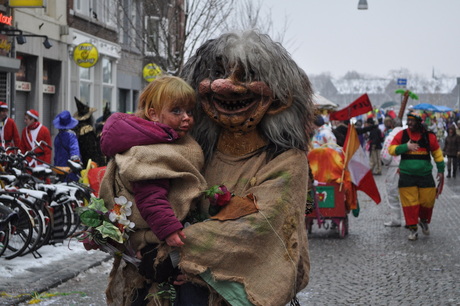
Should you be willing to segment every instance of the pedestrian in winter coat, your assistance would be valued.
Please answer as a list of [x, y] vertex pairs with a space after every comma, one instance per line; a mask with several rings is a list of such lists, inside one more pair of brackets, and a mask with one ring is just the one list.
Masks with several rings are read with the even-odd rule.
[[[54, 166], [66, 167], [69, 160], [76, 161], [80, 162], [81, 158], [78, 140], [75, 132], [71, 130], [75, 128], [79, 121], [72, 117], [69, 111], [65, 110], [57, 115], [53, 121], [54, 127], [59, 130], [59, 131], [54, 140], [54, 147], [55, 151], [54, 158]], [[73, 173], [68, 175], [67, 179], [75, 181], [79, 178]]]
[[[45, 126], [39, 122], [39, 114], [36, 110], [30, 109], [25, 114], [24, 120], [26, 125], [22, 132], [20, 150], [21, 148], [22, 153], [33, 150], [36, 154], [37, 159], [30, 157], [27, 158], [28, 166], [33, 167], [43, 164], [39, 159], [48, 164], [52, 163], [51, 162], [51, 143], [51, 135], [49, 129]], [[42, 141], [46, 143], [37, 148], [37, 143], [40, 143]]]
[[[374, 175], [381, 175], [382, 170], [382, 166], [380, 157], [380, 153], [382, 148], [382, 144], [384, 139], [383, 133], [380, 128], [370, 129], [368, 139], [369, 143], [370, 161], [370, 167]], [[368, 117], [367, 122], [370, 127], [374, 126], [374, 119]]]
[[12, 147], [20, 147], [20, 139], [16, 123], [13, 119], [8, 117], [8, 105], [4, 102], [0, 101], [0, 135], [1, 145], [3, 148]]
[[455, 179], [458, 162], [458, 158], [460, 154], [460, 135], [457, 135], [456, 129], [454, 125], [450, 125], [448, 129], [448, 134], [445, 139], [444, 144], [444, 148], [443, 150], [444, 156], [447, 156], [447, 178], [451, 178], [451, 173]]

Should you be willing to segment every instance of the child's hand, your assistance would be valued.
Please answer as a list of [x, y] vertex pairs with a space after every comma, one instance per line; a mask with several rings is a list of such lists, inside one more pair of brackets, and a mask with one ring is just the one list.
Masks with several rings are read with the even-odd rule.
[[178, 230], [167, 237], [166, 240], [165, 240], [168, 245], [174, 247], [179, 247], [183, 245], [184, 245], [184, 243], [181, 238], [183, 238], [185, 239], [186, 237], [182, 230]]

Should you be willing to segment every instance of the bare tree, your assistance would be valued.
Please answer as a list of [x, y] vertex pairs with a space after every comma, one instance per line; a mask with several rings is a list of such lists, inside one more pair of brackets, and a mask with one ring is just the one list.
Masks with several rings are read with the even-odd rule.
[[263, 0], [239, 0], [234, 4], [236, 4], [232, 14], [227, 18], [224, 29], [227, 31], [240, 30], [257, 30], [263, 33], [270, 35], [273, 40], [283, 43], [288, 26], [287, 19], [285, 16], [284, 23], [280, 28], [275, 27], [272, 17], [272, 11], [270, 7], [263, 6]]
[[123, 46], [143, 54], [147, 60], [155, 63], [170, 74], [178, 74], [186, 58], [190, 56], [197, 46], [223, 30], [223, 26], [228, 17], [232, 12], [235, 0], [155, 0], [151, 1], [133, 0], [118, 0], [118, 12], [119, 32], [121, 33]]
[[[188, 59], [198, 47], [207, 40], [217, 36], [223, 32], [233, 30], [257, 29], [262, 32], [269, 34], [276, 40], [282, 42], [287, 25], [278, 31], [277, 36], [273, 34], [273, 23], [271, 17], [271, 10], [262, 10], [262, 1], [240, 0], [155, 0], [151, 1], [133, 0], [117, 0], [119, 8], [119, 26], [125, 41], [131, 40], [130, 46], [145, 56], [146, 61], [153, 62], [169, 73], [175, 75], [179, 74], [184, 61]], [[139, 18], [133, 18], [135, 14]]]

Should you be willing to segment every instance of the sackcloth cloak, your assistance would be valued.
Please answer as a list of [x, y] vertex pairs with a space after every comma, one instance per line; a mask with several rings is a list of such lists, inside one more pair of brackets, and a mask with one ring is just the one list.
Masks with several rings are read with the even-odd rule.
[[[308, 284], [310, 267], [307, 236], [305, 224], [305, 208], [307, 191], [308, 167], [305, 152], [293, 148], [267, 162], [267, 153], [263, 151], [254, 152], [244, 156], [236, 157], [216, 152], [205, 170], [205, 177], [209, 186], [223, 184], [239, 198], [252, 193], [255, 197], [259, 211], [235, 220], [220, 221], [214, 220], [194, 224], [184, 229], [187, 238], [181, 250], [180, 268], [190, 277], [206, 272], [217, 281], [229, 281], [243, 284], [248, 300], [255, 305], [284, 305], [290, 301], [298, 291], [302, 290]], [[240, 305], [229, 301], [233, 305]]]
[[[201, 197], [203, 192], [207, 187], [204, 179], [200, 172], [204, 164], [203, 154], [199, 145], [189, 135], [184, 137], [172, 143], [136, 146], [121, 154], [117, 154], [109, 163], [103, 180], [101, 184], [100, 196], [104, 201], [108, 209], [112, 209], [114, 204], [114, 198], [124, 196], [134, 204], [135, 202], [130, 182], [143, 180], [170, 179], [170, 186], [168, 199], [177, 218], [182, 221], [196, 204], [196, 200]], [[147, 280], [139, 274], [135, 266], [127, 263], [116, 255], [110, 276], [108, 287], [106, 292], [108, 305], [131, 305], [131, 298], [137, 288], [142, 288]], [[128, 249], [135, 251], [142, 249], [147, 243], [160, 243], [162, 250], [163, 258], [156, 258], [161, 261], [171, 249], [165, 244], [160, 242], [150, 229], [148, 225], [141, 216], [136, 206], [133, 205], [130, 220], [135, 223], [135, 232], [131, 233], [127, 243], [129, 245]], [[154, 305], [153, 300], [147, 305]], [[156, 286], [152, 286], [153, 293]]]

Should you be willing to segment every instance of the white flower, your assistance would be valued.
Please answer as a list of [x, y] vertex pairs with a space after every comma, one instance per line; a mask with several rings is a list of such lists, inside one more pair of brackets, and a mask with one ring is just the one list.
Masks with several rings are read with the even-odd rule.
[[120, 224], [124, 225], [126, 227], [132, 228], [136, 225], [134, 223], [129, 221], [127, 217], [131, 215], [132, 214], [131, 205], [132, 207], [132, 202], [127, 200], [125, 196], [121, 196], [117, 198], [114, 198], [115, 204], [114, 208], [110, 211], [109, 218], [111, 222], [117, 222]]

